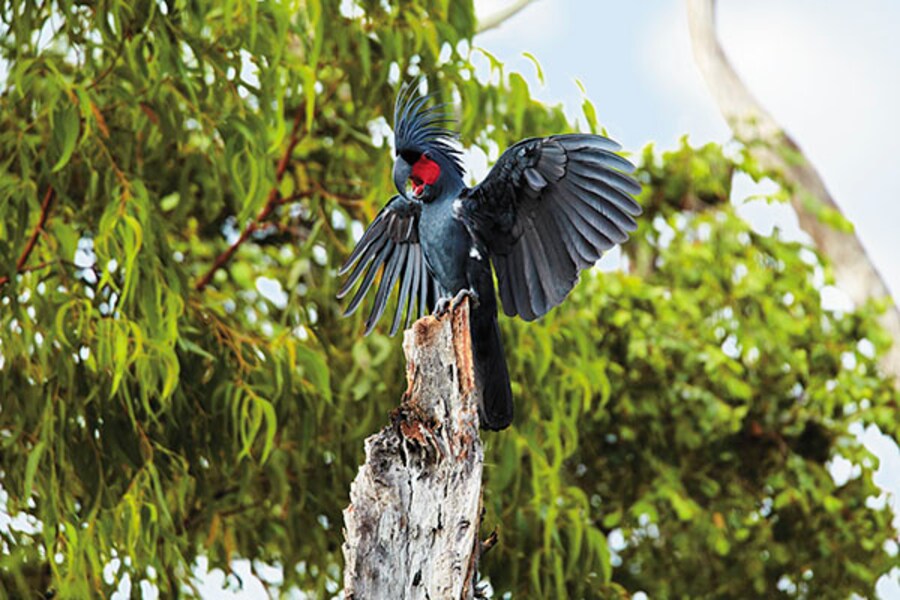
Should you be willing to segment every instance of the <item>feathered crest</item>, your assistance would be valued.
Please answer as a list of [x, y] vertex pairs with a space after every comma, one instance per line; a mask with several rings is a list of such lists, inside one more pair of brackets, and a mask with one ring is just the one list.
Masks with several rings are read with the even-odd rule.
[[420, 96], [418, 90], [421, 79], [416, 79], [403, 84], [395, 102], [394, 119], [395, 146], [397, 155], [405, 151], [426, 152], [432, 155], [437, 154], [443, 155], [461, 178], [464, 171], [461, 159], [461, 151], [452, 144], [458, 137], [457, 133], [445, 126], [456, 122], [446, 110], [449, 105], [445, 103], [425, 108], [427, 102], [436, 96], [435, 92]]

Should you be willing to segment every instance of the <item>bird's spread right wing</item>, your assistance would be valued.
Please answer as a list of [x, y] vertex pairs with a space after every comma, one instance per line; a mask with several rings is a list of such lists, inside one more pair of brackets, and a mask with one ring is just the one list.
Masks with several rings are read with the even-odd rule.
[[576, 283], [580, 271], [593, 265], [605, 251], [626, 240], [636, 226], [634, 218], [642, 212], [632, 196], [640, 192], [640, 184], [627, 174], [635, 169], [630, 162], [614, 153], [621, 148], [614, 142], [600, 135], [570, 134], [523, 140], [505, 151], [482, 183], [471, 190], [459, 209], [470, 230], [488, 246], [497, 275], [499, 291], [504, 311], [509, 316], [518, 315], [529, 321], [541, 316], [561, 302]]
[[430, 310], [437, 295], [437, 285], [427, 268], [419, 237], [418, 223], [421, 209], [419, 205], [397, 195], [385, 206], [366, 230], [338, 274], [343, 275], [352, 270], [338, 293], [338, 299], [347, 295], [358, 281], [363, 279], [343, 315], [348, 316], [356, 311], [365, 295], [373, 286], [377, 273], [381, 272], [373, 307], [366, 321], [366, 334], [370, 333], [384, 312], [392, 290], [400, 280], [400, 289], [390, 335], [394, 335], [399, 327], [405, 305], [406, 315], [405, 328], [414, 319], [424, 315]]

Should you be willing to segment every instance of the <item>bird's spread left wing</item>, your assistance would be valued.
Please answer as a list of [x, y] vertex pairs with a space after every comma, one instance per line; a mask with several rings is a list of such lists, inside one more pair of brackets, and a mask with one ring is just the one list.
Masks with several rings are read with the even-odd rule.
[[529, 321], [541, 316], [562, 301], [577, 281], [579, 272], [595, 263], [605, 251], [626, 240], [636, 226], [634, 219], [642, 211], [632, 196], [640, 192], [640, 184], [628, 175], [635, 169], [631, 163], [615, 153], [620, 146], [602, 135], [571, 134], [523, 140], [505, 151], [483, 182], [471, 190], [460, 208], [460, 212], [472, 232], [486, 244], [491, 253], [504, 312], [509, 316], [518, 315]]
[[341, 276], [353, 269], [338, 294], [339, 299], [347, 295], [358, 281], [363, 279], [344, 314], [349, 315], [356, 311], [365, 295], [373, 286], [377, 273], [382, 270], [373, 307], [366, 321], [366, 334], [370, 333], [384, 312], [392, 290], [400, 280], [400, 289], [390, 335], [394, 335], [399, 327], [404, 307], [406, 311], [405, 327], [414, 319], [424, 315], [430, 309], [437, 294], [436, 282], [428, 271], [419, 239], [418, 221], [420, 214], [420, 205], [396, 195], [380, 212], [365, 232], [339, 272]]

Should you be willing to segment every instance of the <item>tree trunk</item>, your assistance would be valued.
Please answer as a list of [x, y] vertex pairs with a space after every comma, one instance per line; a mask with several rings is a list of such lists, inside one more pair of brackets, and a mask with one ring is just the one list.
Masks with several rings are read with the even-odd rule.
[[470, 342], [468, 301], [442, 318], [426, 317], [417, 321], [404, 335], [408, 386], [400, 406], [392, 415], [392, 423], [365, 441], [366, 460], [351, 486], [350, 505], [344, 510], [344, 596], [358, 600], [379, 599], [473, 599], [476, 568], [480, 547], [478, 535], [481, 518], [483, 450], [479, 434], [478, 401]]
[[817, 248], [831, 263], [837, 284], [858, 307], [871, 300], [887, 303], [887, 310], [881, 315], [880, 323], [893, 340], [893, 345], [880, 361], [885, 373], [895, 378], [895, 385], [900, 385], [900, 312], [891, 299], [889, 289], [869, 258], [859, 238], [853, 233], [837, 229], [819, 217], [823, 209], [842, 214], [817, 171], [794, 142], [748, 90], [730, 64], [718, 40], [715, 27], [715, 0], [686, 0], [691, 39], [696, 63], [736, 139], [743, 143], [751, 156], [765, 169], [776, 175], [790, 189], [792, 206], [797, 214], [800, 226], [813, 240]]

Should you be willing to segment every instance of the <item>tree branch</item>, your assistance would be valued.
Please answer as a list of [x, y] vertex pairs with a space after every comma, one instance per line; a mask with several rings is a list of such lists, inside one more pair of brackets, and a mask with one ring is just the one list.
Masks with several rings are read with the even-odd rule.
[[299, 141], [299, 130], [304, 112], [302, 105], [296, 111], [291, 132], [289, 137], [288, 144], [277, 165], [274, 184], [270, 190], [266, 203], [252, 222], [245, 227], [238, 239], [216, 258], [209, 270], [195, 283], [195, 290], [202, 291], [210, 283], [215, 273], [227, 263], [242, 244], [259, 228], [262, 223], [268, 219], [273, 211], [281, 202], [281, 197], [279, 191], [280, 184], [287, 170], [294, 149]]
[[[24, 272], [43, 268], [47, 263], [42, 264], [31, 268], [26, 267], [27, 262], [36, 244], [38, 237], [43, 230], [49, 217], [50, 210], [53, 198], [55, 194], [53, 187], [49, 185], [42, 202], [40, 216], [16, 264], [16, 273], [19, 274]], [[9, 282], [10, 276], [2, 276], [0, 279], [0, 287]]]
[[478, 435], [478, 398], [471, 352], [468, 302], [464, 303], [444, 318], [426, 317], [417, 321], [404, 337], [408, 386], [401, 406], [393, 415], [393, 423], [365, 441], [366, 459], [350, 489], [351, 504], [344, 510], [344, 598], [472, 599], [481, 544], [478, 537], [482, 509], [481, 500], [483, 460], [483, 447]]
[[839, 230], [822, 221], [819, 216], [822, 208], [842, 214], [819, 174], [797, 145], [749, 91], [730, 64], [718, 39], [715, 27], [715, 0], [686, 0], [689, 25], [695, 61], [736, 139], [744, 144], [748, 153], [765, 169], [778, 176], [791, 192], [791, 203], [797, 214], [801, 229], [811, 236], [817, 247], [831, 262], [837, 283], [859, 307], [870, 300], [889, 302], [889, 308], [880, 318], [880, 323], [894, 341], [893, 347], [881, 358], [881, 367], [886, 373], [895, 377], [895, 384], [900, 385], [900, 312], [892, 301], [888, 287], [868, 256], [860, 240], [854, 233]]
[[498, 27], [503, 23], [511, 18], [536, 0], [515, 0], [505, 7], [479, 21], [476, 28], [476, 35]]

